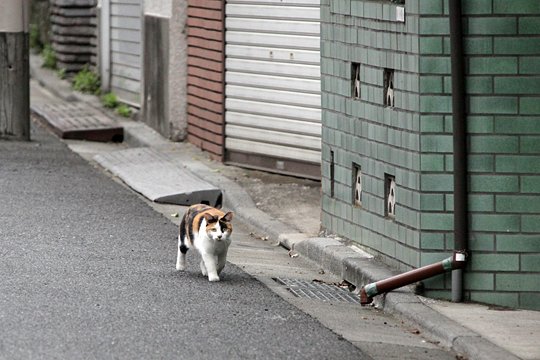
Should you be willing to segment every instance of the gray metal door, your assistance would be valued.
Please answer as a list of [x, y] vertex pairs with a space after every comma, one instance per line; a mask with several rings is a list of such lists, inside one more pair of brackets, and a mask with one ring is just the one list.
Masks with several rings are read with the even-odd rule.
[[100, 28], [101, 74], [104, 87], [115, 93], [120, 100], [136, 107], [140, 107], [141, 77], [141, 38], [142, 16], [142, 0], [102, 0], [101, 21]]
[[231, 0], [226, 2], [226, 100], [225, 109], [226, 135], [225, 146], [227, 151], [242, 152], [319, 164], [321, 147], [320, 42], [320, 9], [319, 0]]

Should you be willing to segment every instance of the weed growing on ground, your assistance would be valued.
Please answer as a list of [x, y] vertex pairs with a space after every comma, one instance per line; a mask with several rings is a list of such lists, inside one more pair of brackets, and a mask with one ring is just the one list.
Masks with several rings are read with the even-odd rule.
[[90, 70], [86, 64], [85, 67], [77, 73], [73, 79], [72, 87], [76, 90], [85, 93], [96, 94], [94, 95], [99, 95], [100, 91], [100, 80], [97, 74]]
[[116, 109], [116, 113], [121, 116], [124, 117], [130, 117], [132, 112], [130, 107], [128, 105], [124, 104], [120, 104]]
[[61, 68], [59, 69], [58, 69], [56, 73], [59, 78], [63, 80], [64, 79], [66, 79], [66, 70], [65, 68]]
[[104, 107], [111, 109], [115, 109], [115, 113], [123, 117], [130, 117], [132, 113], [132, 109], [126, 104], [121, 104], [118, 100], [117, 95], [112, 92], [108, 92], [110, 93], [105, 94], [101, 97], [101, 101]]
[[29, 41], [30, 48], [34, 51], [35, 54], [40, 53], [43, 49], [44, 45], [41, 41], [40, 36], [40, 32], [39, 28], [37, 24], [30, 24]]
[[112, 93], [114, 92], [110, 92], [106, 94], [105, 94], [101, 97], [101, 101], [104, 107], [112, 109], [115, 109], [119, 104], [116, 94]]
[[45, 46], [42, 51], [41, 54], [43, 58], [43, 62], [42, 67], [52, 69], [56, 69], [57, 62], [55, 50], [50, 46], [52, 45], [45, 45]]

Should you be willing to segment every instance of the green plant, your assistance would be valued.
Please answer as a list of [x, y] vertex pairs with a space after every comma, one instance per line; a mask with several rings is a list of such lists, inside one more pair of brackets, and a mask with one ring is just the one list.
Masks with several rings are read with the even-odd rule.
[[99, 95], [100, 91], [100, 80], [97, 74], [90, 70], [86, 64], [85, 67], [77, 73], [73, 79], [72, 87], [76, 90], [85, 93], [89, 93]]
[[55, 50], [48, 44], [46, 45], [45, 45], [42, 51], [43, 62], [42, 67], [52, 69], [56, 69], [57, 62]]
[[112, 109], [116, 108], [119, 104], [116, 94], [112, 93], [114, 92], [109, 92], [101, 97], [101, 100], [104, 107]]
[[124, 117], [130, 117], [132, 112], [130, 107], [125, 104], [120, 104], [116, 109], [116, 113], [121, 116]]
[[38, 53], [42, 51], [43, 49], [43, 44], [41, 41], [40, 36], [40, 32], [39, 28], [37, 24], [30, 24], [29, 41], [30, 48], [34, 50]]
[[120, 104], [117, 97], [113, 92], [109, 92], [101, 97], [101, 99], [103, 106], [107, 108], [114, 109], [117, 114], [123, 117], [130, 117], [132, 112], [132, 110], [128, 105], [124, 104]]
[[56, 73], [57, 73], [57, 76], [61, 79], [65, 79], [66, 77], [66, 70], [65, 68], [62, 68], [58, 69]]

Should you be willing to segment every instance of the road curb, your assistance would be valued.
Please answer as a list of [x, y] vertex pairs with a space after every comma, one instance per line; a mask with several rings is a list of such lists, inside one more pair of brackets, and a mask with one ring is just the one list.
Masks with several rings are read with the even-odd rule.
[[[471, 359], [487, 360], [492, 359], [502, 360], [507, 359], [519, 359], [515, 355], [483, 338], [475, 332], [461, 325], [424, 304], [419, 297], [414, 294], [410, 287], [403, 287], [396, 291], [387, 293], [374, 298], [374, 304], [385, 311], [419, 327], [426, 335], [444, 346], [467, 356]], [[382, 266], [374, 259], [359, 254], [335, 239], [321, 238], [311, 238], [297, 244], [295, 250], [300, 254], [319, 264], [323, 264], [325, 269], [339, 275], [344, 279], [358, 287], [373, 282], [385, 279], [397, 274], [386, 267]]]

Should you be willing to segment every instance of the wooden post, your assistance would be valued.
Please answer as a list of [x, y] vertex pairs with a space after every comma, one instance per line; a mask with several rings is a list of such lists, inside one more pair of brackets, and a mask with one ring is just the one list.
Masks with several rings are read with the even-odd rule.
[[0, 13], [0, 138], [30, 140], [30, 96], [29, 73], [29, 43], [28, 26], [29, 0], [2, 0], [2, 9]]

